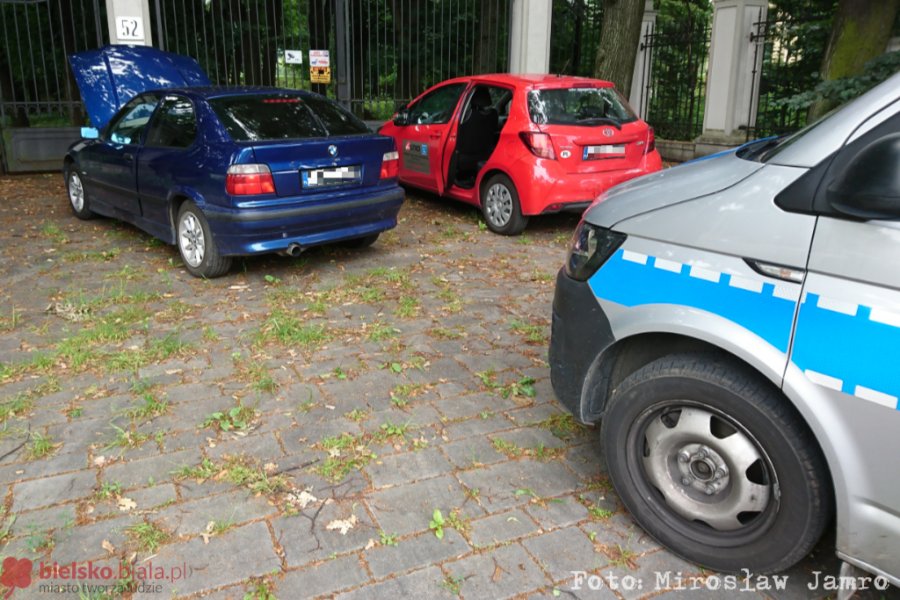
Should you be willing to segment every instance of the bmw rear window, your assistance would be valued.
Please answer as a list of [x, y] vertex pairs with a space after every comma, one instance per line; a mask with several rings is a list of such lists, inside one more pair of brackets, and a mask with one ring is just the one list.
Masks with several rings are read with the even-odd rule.
[[611, 87], [601, 88], [575, 88], [563, 89], [546, 89], [531, 91], [528, 95], [528, 112], [533, 123], [540, 125], [558, 125], [597, 126], [607, 124], [619, 125], [637, 120], [637, 118], [618, 91]]
[[234, 141], [266, 141], [366, 134], [371, 132], [366, 125], [345, 109], [326, 99], [314, 96], [283, 94], [229, 96], [211, 99], [210, 104], [230, 136]]

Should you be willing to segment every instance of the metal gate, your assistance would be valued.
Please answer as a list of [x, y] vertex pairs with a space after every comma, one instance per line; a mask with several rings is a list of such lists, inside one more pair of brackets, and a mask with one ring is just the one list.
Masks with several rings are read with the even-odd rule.
[[640, 90], [641, 98], [639, 106], [648, 106], [646, 120], [653, 125], [658, 137], [673, 140], [692, 140], [702, 133], [705, 102], [710, 36], [710, 21], [705, 18], [697, 19], [689, 18], [649, 28], [641, 42], [644, 59], [643, 78]]
[[597, 48], [599, 44], [602, 21], [602, 4], [600, 0], [553, 0], [551, 26], [550, 73], [592, 77]]
[[[508, 70], [511, 0], [150, 0], [153, 43], [160, 48], [195, 57], [217, 85], [268, 85], [313, 90], [337, 99], [365, 119], [382, 120], [389, 118], [396, 108], [438, 81], [464, 75]], [[0, 166], [7, 170], [55, 169], [69, 143], [78, 137], [77, 127], [86, 123], [79, 94], [71, 76], [66, 56], [74, 52], [102, 47], [108, 40], [106, 0], [0, 0], [0, 134]], [[330, 51], [332, 82], [326, 85], [310, 83], [309, 58], [310, 49]], [[286, 60], [286, 51], [293, 51], [294, 60]], [[302, 52], [303, 64], [294, 64]]]
[[806, 107], [793, 107], [789, 101], [791, 97], [814, 88], [820, 79], [819, 70], [826, 49], [831, 27], [832, 12], [826, 11], [796, 16], [774, 9], [765, 20], [761, 10], [750, 39], [754, 44], [753, 81], [759, 81], [758, 104], [752, 106], [747, 122], [755, 125], [747, 129], [747, 139], [786, 133], [797, 130], [806, 125], [808, 112]]
[[0, 147], [0, 166], [4, 170], [35, 170], [59, 164], [59, 159], [67, 146], [78, 134], [72, 127], [84, 124], [84, 115], [79, 93], [69, 71], [66, 56], [71, 53], [104, 45], [108, 39], [105, 4], [102, 0], [0, 0], [0, 132], [3, 138]]
[[[368, 119], [388, 119], [395, 109], [434, 83], [454, 76], [508, 70], [510, 0], [154, 0], [154, 41], [160, 48], [196, 57], [216, 84], [272, 85], [313, 90], [333, 97], [351, 108], [358, 116]], [[309, 50], [330, 50], [332, 81], [329, 85], [311, 84], [309, 74]], [[285, 52], [291, 50], [303, 52], [303, 64], [288, 64]]]

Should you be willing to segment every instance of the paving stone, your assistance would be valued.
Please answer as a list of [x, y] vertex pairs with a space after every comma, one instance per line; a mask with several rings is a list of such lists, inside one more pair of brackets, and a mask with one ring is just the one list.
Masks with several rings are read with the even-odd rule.
[[172, 472], [186, 465], [194, 466], [200, 463], [201, 457], [199, 450], [189, 449], [126, 462], [115, 463], [103, 469], [102, 478], [104, 482], [119, 483], [125, 488], [145, 486], [150, 482], [159, 483], [172, 480]]
[[[72, 453], [64, 454], [55, 454], [39, 459], [32, 459], [27, 462], [21, 462], [13, 463], [0, 467], [0, 482], [8, 483], [50, 476], [79, 470], [87, 467], [87, 454]], [[24, 447], [21, 452], [26, 452]]]
[[[210, 539], [207, 545], [199, 537], [187, 542], [165, 545], [153, 559], [153, 565], [168, 569], [185, 564], [190, 570], [185, 579], [167, 585], [164, 590], [169, 595], [188, 595], [206, 589], [221, 587], [253, 577], [260, 577], [281, 569], [280, 561], [274, 550], [266, 523], [259, 522], [236, 528]], [[158, 598], [158, 594], [135, 594], [134, 598]]]
[[60, 529], [75, 523], [76, 515], [76, 509], [74, 504], [70, 504], [20, 513], [15, 513], [15, 520], [10, 529], [11, 533], [15, 536], [28, 535], [46, 529]]
[[108, 437], [111, 430], [108, 419], [78, 419], [70, 423], [63, 423], [49, 427], [47, 434], [51, 439], [64, 442], [58, 451], [59, 454], [72, 453], [81, 453], [86, 454], [91, 445], [101, 443]]
[[440, 509], [446, 515], [454, 508], [460, 508], [463, 515], [471, 517], [483, 515], [483, 509], [467, 499], [461, 486], [453, 477], [446, 475], [415, 483], [398, 486], [377, 491], [367, 496], [367, 503], [374, 513], [380, 527], [384, 531], [403, 535], [426, 530], [431, 519], [434, 509]]
[[505, 456], [497, 451], [487, 437], [473, 437], [454, 442], [445, 443], [440, 446], [454, 466], [465, 469], [506, 460]]
[[489, 546], [539, 532], [541, 530], [528, 515], [520, 509], [488, 516], [488, 517], [471, 522], [472, 529], [469, 537], [477, 548]]
[[554, 581], [561, 581], [570, 577], [573, 571], [592, 571], [607, 564], [609, 559], [602, 554], [598, 553], [584, 532], [577, 528], [570, 527], [524, 540], [522, 544], [550, 575]]
[[534, 503], [528, 504], [524, 509], [545, 529], [554, 529], [575, 524], [584, 520], [590, 516], [587, 508], [573, 496], [563, 496], [540, 504]]
[[412, 569], [431, 565], [468, 553], [471, 549], [463, 537], [453, 529], [445, 528], [443, 539], [438, 539], [431, 531], [420, 534], [412, 538], [398, 541], [396, 546], [382, 545], [365, 552], [365, 557], [376, 580], [394, 573], [399, 573]]
[[[344, 501], [327, 504], [319, 511], [320, 505], [308, 506], [301, 515], [277, 518], [272, 522], [276, 538], [284, 548], [286, 564], [289, 568], [308, 564], [335, 554], [361, 550], [368, 544], [369, 540], [378, 538], [378, 529], [361, 506], [353, 502]], [[356, 524], [343, 535], [337, 530], [327, 530], [327, 525], [336, 520], [349, 520], [352, 514], [357, 520]], [[311, 521], [315, 518], [315, 524]]]
[[258, 434], [253, 434], [245, 436], [233, 436], [227, 433], [221, 435], [215, 446], [207, 449], [207, 455], [214, 461], [218, 460], [225, 456], [235, 457], [250, 456], [262, 464], [278, 461], [284, 454], [276, 438], [272, 433]]
[[77, 500], [91, 495], [96, 484], [96, 475], [94, 471], [85, 470], [67, 474], [41, 478], [13, 485], [13, 511], [24, 511], [44, 507], [59, 503]]
[[659, 544], [654, 540], [627, 515], [620, 513], [603, 520], [596, 521], [581, 526], [587, 531], [595, 532], [595, 543], [599, 545], [605, 545], [613, 548], [620, 547], [631, 553], [639, 555], [660, 549]]
[[310, 598], [326, 594], [332, 594], [341, 590], [354, 587], [369, 580], [369, 576], [361, 564], [358, 555], [351, 555], [328, 560], [319, 564], [297, 570], [289, 571], [277, 584], [277, 594], [284, 598]]
[[515, 425], [504, 416], [499, 414], [493, 414], [485, 418], [480, 416], [476, 416], [463, 421], [450, 423], [444, 426], [444, 434], [451, 440], [457, 440], [474, 436], [480, 436], [495, 433], [513, 428]]
[[[611, 564], [601, 573], [610, 587], [626, 600], [634, 600], [669, 588], [692, 587], [695, 581], [699, 582], [708, 572], [667, 552], [659, 551], [632, 558], [627, 564]], [[743, 593], [732, 591], [731, 593], [743, 598]], [[636, 585], [627, 585], [632, 580], [636, 581]], [[724, 593], [720, 589], [718, 594]]]
[[509, 399], [505, 399], [489, 393], [482, 392], [444, 400], [434, 403], [439, 410], [447, 419], [458, 419], [476, 416], [486, 411], [491, 412], [499, 412], [517, 407], [515, 402]]
[[459, 561], [445, 564], [444, 569], [451, 577], [460, 582], [460, 594], [465, 598], [492, 598], [498, 600], [514, 596], [551, 583], [545, 577], [538, 566], [519, 544], [510, 544], [485, 554], [477, 554]]
[[77, 561], [81, 562], [106, 557], [108, 552], [102, 547], [102, 541], [107, 540], [117, 548], [122, 548], [126, 541], [125, 529], [141, 521], [138, 517], [129, 515], [123, 517], [103, 520], [90, 524], [68, 528], [58, 531], [54, 537], [55, 543], [51, 553], [51, 559], [61, 564]]
[[365, 469], [376, 488], [405, 483], [437, 476], [452, 470], [452, 466], [436, 447], [422, 450], [402, 453], [380, 458], [373, 462]]
[[558, 461], [541, 462], [529, 459], [519, 459], [500, 463], [459, 473], [459, 480], [468, 487], [480, 489], [479, 502], [491, 512], [505, 509], [528, 502], [536, 495], [542, 499], [561, 495], [576, 487], [578, 480], [566, 470], [561, 469]]
[[[177, 499], [175, 484], [165, 483], [149, 487], [122, 491], [120, 497], [129, 499], [137, 504], [134, 510], [141, 511], [156, 509], [169, 503], [174, 503]], [[97, 501], [93, 503], [93, 512], [89, 513], [92, 518], [99, 518], [112, 515], [120, 515], [124, 514], [119, 507], [117, 498]]]
[[244, 490], [206, 497], [169, 506], [157, 513], [152, 520], [175, 535], [197, 535], [205, 531], [210, 521], [220, 525], [238, 525], [277, 513], [277, 509], [269, 504], [265, 497], [255, 496]]
[[382, 582], [362, 587], [347, 593], [337, 595], [334, 600], [395, 600], [399, 598], [421, 598], [450, 600], [457, 597], [444, 586], [445, 576], [438, 567], [430, 567], [408, 574], [388, 579]]

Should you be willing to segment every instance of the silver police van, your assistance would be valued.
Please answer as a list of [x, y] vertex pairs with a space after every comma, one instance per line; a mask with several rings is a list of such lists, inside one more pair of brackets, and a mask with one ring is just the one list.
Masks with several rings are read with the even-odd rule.
[[841, 560], [900, 585], [900, 157], [900, 73], [825, 118], [790, 137], [756, 141], [734, 150], [643, 177], [611, 190], [586, 211], [557, 282], [553, 311], [550, 358], [553, 387], [559, 399], [582, 423], [600, 422], [602, 448], [610, 478], [626, 507], [648, 533], [680, 556], [721, 572], [780, 572], [804, 558], [836, 516], [836, 549]]

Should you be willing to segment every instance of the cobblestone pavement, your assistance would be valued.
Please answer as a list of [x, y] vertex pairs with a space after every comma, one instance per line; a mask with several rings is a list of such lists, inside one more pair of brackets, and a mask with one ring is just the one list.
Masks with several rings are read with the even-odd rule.
[[[103, 598], [144, 579], [125, 596], [239, 598], [548, 597], [609, 598], [722, 596], [705, 588], [728, 583], [664, 551], [633, 525], [604, 475], [596, 431], [578, 426], [557, 405], [549, 384], [546, 354], [554, 276], [577, 218], [571, 215], [535, 220], [524, 236], [506, 239], [483, 229], [474, 210], [410, 192], [399, 226], [368, 250], [314, 249], [297, 258], [269, 257], [240, 261], [229, 276], [209, 282], [193, 278], [180, 266], [177, 251], [128, 226], [104, 219], [81, 223], [69, 214], [59, 175], [0, 179], [0, 481], [3, 487], [2, 555], [34, 560], [34, 580], [13, 597], [79, 597], [70, 585], [81, 585], [82, 598]], [[836, 575], [832, 542], [825, 540], [813, 556], [792, 572], [785, 592], [745, 592], [741, 597], [821, 598], [831, 592], [807, 590], [816, 568]], [[86, 581], [63, 578], [71, 562], [94, 567]], [[580, 591], [572, 571], [585, 571]]]

